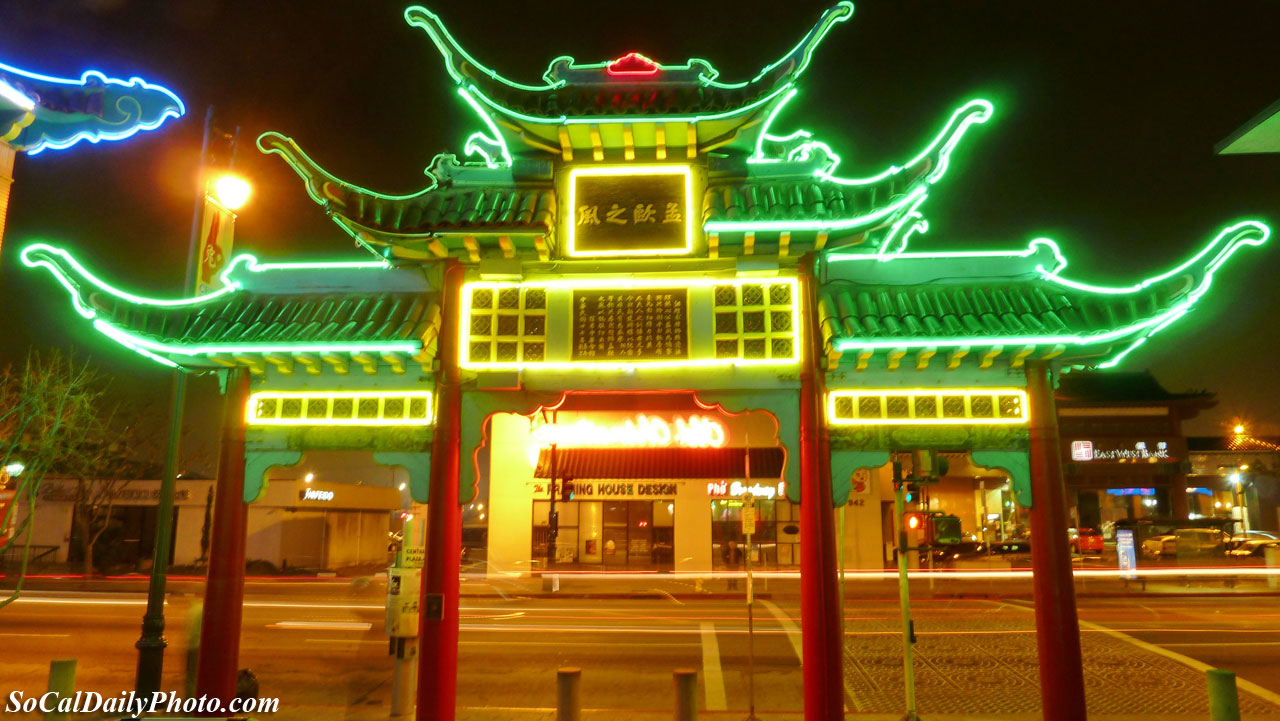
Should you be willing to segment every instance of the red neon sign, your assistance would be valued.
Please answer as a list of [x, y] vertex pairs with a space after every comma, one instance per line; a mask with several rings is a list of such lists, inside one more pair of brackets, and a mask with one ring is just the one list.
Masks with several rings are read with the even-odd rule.
[[637, 52], [631, 52], [608, 63], [605, 71], [610, 75], [626, 76], [649, 75], [655, 75], [660, 71], [660, 67], [652, 60]]
[[723, 446], [728, 438], [724, 425], [708, 415], [677, 416], [670, 421], [660, 417], [640, 413], [619, 423], [601, 424], [585, 418], [569, 424], [542, 424], [534, 426], [532, 433], [534, 440], [542, 446], [554, 444], [563, 447], [679, 447], [698, 448]]

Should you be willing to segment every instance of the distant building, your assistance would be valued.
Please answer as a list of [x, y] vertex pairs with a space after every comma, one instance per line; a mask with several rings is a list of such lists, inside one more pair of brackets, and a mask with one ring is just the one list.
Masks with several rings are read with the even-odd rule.
[[1250, 436], [1244, 427], [1237, 427], [1239, 432], [1223, 437], [1194, 437], [1188, 439], [1192, 469], [1191, 485], [1214, 490], [1214, 508], [1200, 510], [1207, 515], [1228, 515], [1238, 521], [1237, 530], [1280, 531], [1280, 438], [1263, 439]]

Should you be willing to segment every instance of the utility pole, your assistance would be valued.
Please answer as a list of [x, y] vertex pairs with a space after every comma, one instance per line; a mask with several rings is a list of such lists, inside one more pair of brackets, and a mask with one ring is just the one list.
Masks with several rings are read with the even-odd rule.
[[892, 464], [894, 492], [895, 516], [897, 527], [897, 554], [899, 597], [902, 625], [906, 712], [902, 721], [918, 721], [914, 680], [913, 649], [915, 638], [910, 612], [907, 551], [907, 534], [904, 522], [905, 507], [904, 496], [904, 481], [901, 461], [895, 459]]
[[[166, 642], [165, 636], [164, 602], [173, 525], [173, 505], [176, 481], [179, 446], [187, 383], [184, 371], [176, 368], [172, 371], [169, 435], [164, 459], [153, 546], [153, 561], [149, 583], [147, 605], [142, 621], [141, 636], [134, 646], [139, 650], [134, 688], [139, 697], [148, 697], [160, 690]], [[211, 104], [207, 110], [199, 162], [197, 186], [182, 291], [184, 297], [192, 293], [196, 282], [196, 262], [207, 181], [207, 160], [213, 128], [214, 108]]]

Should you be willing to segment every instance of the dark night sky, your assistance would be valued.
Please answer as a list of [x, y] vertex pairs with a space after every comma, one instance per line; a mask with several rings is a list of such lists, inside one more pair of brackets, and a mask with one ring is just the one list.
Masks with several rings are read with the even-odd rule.
[[[1033, 237], [1048, 235], [1061, 243], [1076, 280], [1130, 284], [1179, 262], [1231, 220], [1249, 216], [1280, 223], [1280, 155], [1220, 157], [1212, 146], [1280, 96], [1275, 30], [1280, 27], [1280, 2], [1075, 2], [867, 0], [825, 42], [774, 132], [807, 126], [844, 157], [843, 175], [867, 174], [915, 153], [961, 101], [982, 96], [996, 103], [996, 117], [968, 134], [951, 172], [926, 205], [933, 229], [913, 242], [913, 249], [1022, 248]], [[114, 77], [140, 76], [173, 89], [188, 105], [187, 117], [125, 142], [19, 158], [0, 270], [0, 362], [21, 358], [27, 347], [83, 344], [126, 388], [143, 387], [165, 396], [167, 373], [87, 332], [48, 275], [20, 270], [16, 251], [35, 238], [67, 244], [91, 267], [126, 287], [160, 295], [178, 291], [189, 230], [195, 167], [205, 107], [215, 104], [223, 126], [241, 125], [247, 142], [238, 164], [255, 182], [257, 195], [237, 223], [237, 248], [275, 259], [358, 254], [349, 241], [308, 198], [299, 179], [277, 157], [259, 155], [250, 141], [266, 129], [282, 131], [338, 176], [383, 192], [416, 191], [435, 152], [455, 151], [478, 124], [457, 97], [430, 38], [402, 21], [402, 0], [154, 0], [2, 0], [0, 62], [64, 77], [95, 67]], [[668, 64], [694, 56], [711, 59], [727, 82], [747, 78], [791, 48], [827, 5], [813, 0], [772, 3], [736, 1], [530, 2], [452, 1], [432, 5], [475, 58], [514, 79], [536, 83], [551, 58], [567, 53], [584, 62], [610, 59], [635, 49]], [[1216, 433], [1233, 417], [1245, 418], [1267, 433], [1279, 433], [1276, 318], [1280, 311], [1280, 240], [1263, 249], [1240, 253], [1194, 312], [1125, 360], [1125, 369], [1150, 368], [1170, 390], [1204, 388], [1218, 393], [1219, 406], [1191, 425], [1195, 433]], [[192, 413], [215, 409], [206, 382]]]

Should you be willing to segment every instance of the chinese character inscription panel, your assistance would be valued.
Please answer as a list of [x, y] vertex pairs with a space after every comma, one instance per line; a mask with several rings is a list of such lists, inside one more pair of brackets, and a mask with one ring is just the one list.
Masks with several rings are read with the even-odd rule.
[[687, 359], [689, 355], [687, 288], [659, 288], [639, 290], [574, 290], [573, 295], [573, 339], [571, 357], [574, 361], [640, 360], [666, 360]]

